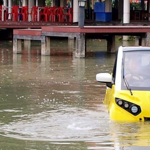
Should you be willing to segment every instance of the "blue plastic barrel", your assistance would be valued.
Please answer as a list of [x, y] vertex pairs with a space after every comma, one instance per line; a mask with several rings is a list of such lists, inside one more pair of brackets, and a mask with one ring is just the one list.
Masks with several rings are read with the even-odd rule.
[[110, 12], [97, 12], [96, 15], [96, 21], [99, 22], [97, 21], [102, 22], [111, 22], [112, 20], [112, 13]]
[[103, 2], [96, 2], [94, 6], [94, 12], [105, 12], [105, 3]]

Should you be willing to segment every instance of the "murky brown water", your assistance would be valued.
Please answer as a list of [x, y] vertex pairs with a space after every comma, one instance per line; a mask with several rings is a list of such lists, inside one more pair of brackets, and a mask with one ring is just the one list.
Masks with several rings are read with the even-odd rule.
[[[95, 82], [95, 75], [100, 72], [111, 72], [114, 63], [115, 55], [106, 54], [106, 42], [98, 40], [90, 40], [87, 42], [88, 46], [88, 57], [84, 59], [76, 59], [66, 50], [67, 42], [66, 40], [55, 40], [51, 42], [53, 56], [41, 57], [40, 54], [40, 45], [37, 43], [33, 43], [32, 50], [29, 55], [25, 50], [22, 55], [12, 55], [12, 42], [1, 42], [0, 55], [0, 149], [4, 150], [82, 150], [91, 149], [95, 150], [114, 149], [118, 150], [131, 149], [149, 149], [150, 142], [150, 123], [143, 123], [121, 124], [110, 121], [109, 116], [103, 104], [103, 100], [105, 92], [105, 85]], [[125, 44], [133, 45], [133, 43], [126, 42]], [[117, 47], [123, 43], [117, 42]]]

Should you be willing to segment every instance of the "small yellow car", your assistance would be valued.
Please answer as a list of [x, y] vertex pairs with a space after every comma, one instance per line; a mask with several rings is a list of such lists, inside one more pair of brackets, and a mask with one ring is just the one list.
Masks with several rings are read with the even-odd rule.
[[118, 50], [113, 70], [112, 74], [106, 73], [100, 73], [96, 75], [96, 80], [99, 82], [106, 83], [106, 93], [104, 101], [104, 103], [107, 107], [110, 117], [111, 120], [122, 121], [136, 122], [137, 121], [150, 121], [150, 47], [124, 47], [120, 46]]

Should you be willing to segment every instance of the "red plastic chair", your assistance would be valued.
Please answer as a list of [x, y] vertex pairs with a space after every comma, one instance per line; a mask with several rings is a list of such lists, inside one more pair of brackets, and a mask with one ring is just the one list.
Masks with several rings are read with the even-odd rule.
[[1, 7], [3, 6], [0, 6], [0, 20], [2, 20], [2, 8], [4, 12], [4, 20], [5, 22], [8, 18], [8, 8], [5, 6]]
[[0, 20], [2, 20], [2, 5], [0, 5]]
[[21, 17], [21, 20], [26, 21], [28, 21], [28, 6], [24, 6], [21, 8], [21, 12], [18, 14], [21, 15], [22, 19]]
[[18, 16], [19, 12], [18, 14], [19, 6], [12, 6], [12, 12], [7, 14], [9, 15], [7, 16], [11, 15], [11, 19], [14, 21], [18, 21]]
[[50, 7], [48, 11], [48, 14], [51, 22], [54, 22], [54, 18], [55, 20], [54, 16], [56, 9], [56, 7]]
[[56, 8], [55, 9], [53, 12], [52, 17], [52, 22], [56, 22], [58, 20], [58, 16], [60, 11], [60, 7]]
[[32, 12], [27, 14], [31, 15], [32, 21], [37, 21], [37, 17], [38, 13], [37, 14], [38, 10], [38, 7], [34, 6], [33, 6], [31, 10], [31, 11]]
[[44, 20], [45, 21], [47, 22], [49, 19], [49, 12], [48, 14], [49, 7], [44, 7], [43, 11], [41, 12], [40, 13], [40, 21]]
[[68, 12], [64, 14], [63, 13], [62, 19], [64, 23], [65, 19], [67, 22], [73, 22], [73, 8], [69, 8]]
[[58, 7], [57, 13], [57, 17], [59, 22], [63, 22], [63, 19], [64, 9], [65, 8], [61, 7], [59, 9]]

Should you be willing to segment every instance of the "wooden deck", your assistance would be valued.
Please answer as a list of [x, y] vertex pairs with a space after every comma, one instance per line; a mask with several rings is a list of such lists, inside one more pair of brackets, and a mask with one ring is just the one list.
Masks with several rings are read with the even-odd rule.
[[42, 30], [40, 29], [15, 29], [13, 32], [14, 35], [21, 35], [34, 36], [41, 36], [42, 34]]
[[69, 23], [65, 23], [53, 22], [55, 23], [49, 22], [26, 22], [20, 21], [22, 22], [17, 21], [19, 22], [11, 21], [0, 21], [0, 28], [6, 28], [21, 29], [25, 29], [30, 28], [39, 29], [43, 26], [69, 26], [76, 25], [76, 24]]
[[[6, 28], [21, 29], [25, 29], [30, 28], [39, 29], [45, 26], [45, 27], [54, 26], [67, 26], [65, 27], [76, 26], [77, 28], [78, 24], [79, 23], [70, 23], [64, 22], [66, 23], [52, 22], [43, 22], [41, 21], [37, 22], [39, 21], [33, 22], [26, 22], [20, 21], [20, 22], [18, 21], [14, 22], [16, 21], [12, 21], [6, 20], [8, 21], [0, 21], [0, 28]], [[122, 24], [120, 21], [104, 22], [87, 21], [85, 23], [85, 27], [97, 27], [99, 28], [100, 26], [104, 27], [105, 25], [107, 29], [107, 26], [111, 27], [111, 26], [115, 27], [122, 26], [142, 26], [147, 27], [145, 26], [150, 26], [150, 22], [148, 21], [141, 21], [143, 22], [139, 21], [138, 22], [132, 21], [130, 24], [126, 25]]]
[[150, 32], [150, 26], [85, 26], [84, 28], [80, 28], [76, 26], [42, 26], [41, 29], [14, 29], [13, 34], [16, 35], [26, 35], [37, 36], [41, 36], [43, 32], [44, 33], [46, 32], [53, 33], [77, 33], [94, 34], [113, 34], [117, 35], [120, 34], [124, 35], [133, 34], [138, 35], [136, 34], [141, 34], [145, 33]]
[[56, 32], [73, 33], [88, 33], [86, 34], [90, 33], [94, 34], [103, 33], [112, 33], [116, 34], [120, 33], [118, 34], [134, 33], [143, 33], [150, 32], [150, 26], [85, 26], [84, 28], [80, 28], [76, 26], [60, 26], [62, 27], [50, 26], [47, 27], [45, 26], [42, 27], [42, 32]]

